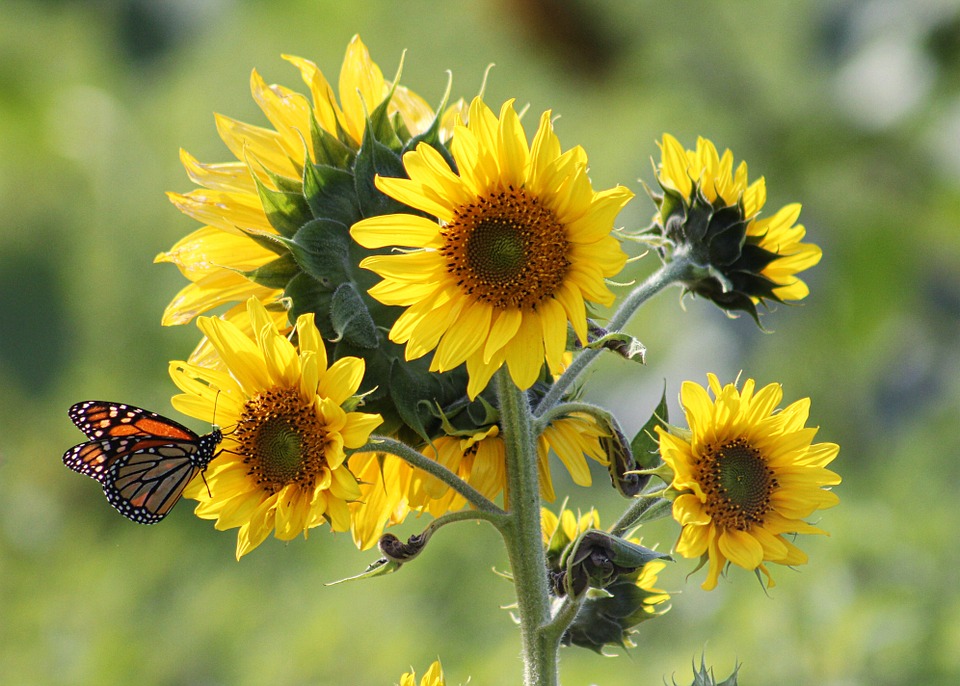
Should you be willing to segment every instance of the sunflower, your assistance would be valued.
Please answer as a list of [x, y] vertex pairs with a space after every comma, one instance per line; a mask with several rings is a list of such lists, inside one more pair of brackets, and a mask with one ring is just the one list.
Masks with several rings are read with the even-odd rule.
[[827, 487], [841, 483], [839, 476], [825, 467], [837, 456], [840, 447], [831, 443], [812, 444], [817, 429], [805, 427], [809, 411], [809, 399], [798, 400], [781, 411], [775, 411], [782, 398], [781, 386], [772, 383], [755, 393], [755, 381], [748, 379], [740, 392], [733, 383], [722, 387], [714, 374], [707, 377], [715, 401], [701, 385], [688, 381], [682, 385], [680, 398], [690, 430], [682, 436], [659, 428], [661, 457], [674, 473], [671, 487], [680, 493], [673, 502], [673, 516], [682, 527], [676, 549], [682, 556], [710, 562], [704, 590], [713, 590], [728, 561], [748, 570], [761, 570], [772, 587], [773, 581], [763, 562], [793, 565], [806, 563], [808, 557], [784, 535], [827, 533], [803, 521], [816, 510], [836, 506], [840, 499]]
[[802, 206], [796, 203], [785, 206], [766, 218], [758, 218], [766, 202], [765, 181], [762, 177], [750, 184], [746, 162], [741, 162], [734, 171], [732, 152], [726, 149], [721, 157], [712, 141], [698, 137], [696, 150], [687, 150], [672, 136], [665, 134], [660, 145], [662, 156], [656, 175], [664, 194], [653, 197], [659, 209], [655, 222], [663, 233], [710, 273], [706, 277], [684, 283], [688, 290], [708, 298], [726, 310], [743, 310], [755, 315], [756, 305], [766, 299], [780, 302], [801, 300], [809, 294], [809, 288], [796, 274], [819, 263], [822, 252], [818, 246], [803, 242], [805, 227], [796, 224]]
[[354, 453], [348, 460], [349, 469], [358, 479], [361, 496], [349, 504], [351, 513], [351, 531], [354, 542], [360, 550], [366, 550], [377, 544], [386, 526], [402, 523], [410, 509], [407, 495], [412, 477], [412, 468], [401, 459], [372, 452]]
[[[333, 164], [333, 159], [319, 160], [315, 138], [326, 135], [338, 161], [348, 165], [361, 143], [368, 116], [389, 96], [388, 115], [411, 136], [424, 132], [434, 119], [434, 113], [424, 100], [404, 87], [387, 82], [357, 35], [348, 46], [339, 78], [340, 105], [327, 80], [314, 62], [294, 56], [283, 57], [298, 69], [310, 92], [308, 97], [279, 85], [268, 85], [255, 69], [251, 77], [251, 93], [273, 128], [254, 126], [218, 114], [216, 120], [219, 135], [238, 161], [205, 165], [181, 150], [181, 160], [191, 180], [202, 188], [185, 193], [168, 193], [169, 198], [180, 211], [205, 225], [156, 257], [155, 262], [171, 262], [190, 281], [167, 306], [161, 322], [165, 325], [182, 324], [217, 306], [237, 303], [227, 317], [245, 309], [245, 301], [252, 296], [266, 304], [277, 302], [296, 267], [291, 256], [272, 239], [278, 235], [277, 223], [299, 224], [302, 218], [296, 212], [265, 208], [265, 199], [279, 192], [284, 199], [303, 192], [304, 167], [309, 163]], [[299, 207], [312, 198], [301, 198], [291, 207]]]
[[406, 359], [416, 359], [435, 349], [430, 370], [445, 372], [465, 362], [469, 373], [468, 395], [473, 398], [482, 391], [495, 371], [506, 363], [514, 383], [526, 390], [538, 379], [545, 359], [551, 372], [559, 372], [569, 323], [583, 345], [587, 340], [586, 302], [609, 306], [615, 298], [604, 281], [622, 269], [627, 257], [611, 233], [615, 217], [633, 194], [622, 186], [595, 193], [587, 175], [587, 158], [579, 146], [562, 154], [547, 111], [530, 146], [511, 100], [502, 105], [499, 118], [477, 97], [470, 105], [468, 123], [455, 126], [450, 148], [458, 172], [430, 145], [421, 144], [402, 158], [409, 179], [376, 177], [381, 192], [440, 221], [412, 214], [394, 214], [366, 219], [353, 225], [350, 235], [365, 248], [405, 247], [399, 254], [369, 256], [359, 264], [384, 278], [368, 292], [383, 304], [406, 307], [390, 331], [390, 340], [406, 344]]
[[[605, 593], [585, 599], [573, 622], [564, 635], [562, 642], [599, 651], [606, 645], [617, 646], [632, 645], [630, 638], [638, 624], [668, 612], [669, 593], [657, 587], [659, 575], [667, 565], [664, 561], [654, 558], [639, 569], [620, 577], [604, 588]], [[541, 508], [541, 528], [543, 544], [546, 550], [548, 568], [554, 577], [565, 571], [564, 554], [579, 536], [592, 529], [600, 529], [599, 515], [593, 509], [577, 517], [570, 509], [562, 508], [558, 516], [548, 509]], [[641, 544], [641, 539], [629, 538], [630, 543]]]
[[[419, 686], [445, 686], [446, 683], [440, 661], [436, 660], [432, 664], [419, 682]], [[418, 686], [415, 671], [402, 674], [399, 686]]]
[[295, 326], [300, 351], [277, 330], [262, 304], [254, 297], [247, 302], [250, 321], [257, 336], [249, 337], [231, 322], [202, 316], [197, 323], [218, 353], [227, 371], [196, 366], [185, 362], [171, 362], [170, 374], [183, 393], [172, 398], [173, 406], [189, 415], [209, 421], [215, 420], [227, 427], [221, 453], [206, 472], [205, 481], [194, 480], [183, 494], [200, 501], [195, 513], [202, 518], [217, 520], [216, 527], [222, 530], [238, 527], [237, 559], [259, 545], [272, 530], [280, 540], [290, 540], [327, 520], [334, 531], [347, 531], [352, 524], [348, 504], [361, 496], [357, 480], [347, 467], [345, 449], [361, 447], [381, 420], [381, 416], [351, 411], [364, 368], [363, 360], [344, 357], [328, 368], [326, 354], [311, 314], [299, 316]]
[[[486, 428], [455, 435], [443, 435], [421, 449], [423, 454], [441, 463], [490, 500], [496, 499], [506, 488], [506, 445], [496, 424]], [[550, 452], [555, 453], [567, 470], [575, 484], [587, 487], [591, 485], [592, 479], [585, 455], [601, 464], [606, 464], [606, 458], [600, 443], [603, 430], [587, 415], [575, 413], [556, 420], [538, 437], [538, 470], [541, 496], [550, 502], [556, 499], [550, 466]], [[465, 499], [436, 478], [420, 471], [414, 471], [410, 484], [409, 507], [426, 510], [435, 517], [462, 508], [466, 503]]]

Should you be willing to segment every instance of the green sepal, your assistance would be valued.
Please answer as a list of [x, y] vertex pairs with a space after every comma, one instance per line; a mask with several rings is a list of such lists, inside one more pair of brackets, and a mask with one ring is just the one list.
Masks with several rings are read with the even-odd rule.
[[393, 89], [390, 94], [369, 114], [366, 121], [363, 144], [367, 143], [367, 139], [371, 136], [385, 147], [396, 153], [403, 149], [403, 144], [397, 134], [395, 123], [391, 119], [389, 112], [389, 107], [392, 101]]
[[659, 403], [647, 421], [634, 437], [630, 444], [632, 455], [638, 469], [652, 469], [658, 466], [661, 462], [659, 454], [659, 441], [654, 427], [659, 426], [666, 430], [669, 420], [666, 396], [666, 384]]
[[290, 251], [304, 272], [316, 279], [326, 288], [332, 291], [340, 284], [349, 281], [350, 259], [350, 239], [348, 226], [334, 220], [318, 218], [304, 224], [289, 243]]
[[310, 209], [303, 195], [298, 192], [289, 192], [270, 189], [258, 178], [257, 174], [252, 174], [255, 181], [259, 197], [267, 218], [271, 225], [281, 236], [292, 237], [303, 223], [313, 218]]
[[243, 272], [244, 276], [255, 283], [268, 288], [282, 289], [301, 271], [292, 254], [288, 253], [254, 270]]
[[591, 590], [581, 606], [575, 618], [562, 637], [562, 644], [587, 648], [601, 654], [605, 645], [627, 647], [634, 644], [629, 639], [630, 635], [635, 633], [634, 628], [642, 622], [658, 616], [663, 612], [649, 612], [644, 601], [653, 594], [643, 589], [630, 580], [622, 579], [607, 587], [605, 596], [595, 595]]
[[346, 138], [346, 133], [341, 130], [340, 139], [320, 127], [315, 117], [311, 114], [311, 143], [314, 154], [315, 164], [345, 169], [349, 169], [352, 165], [355, 152], [343, 142], [341, 138]]
[[288, 240], [284, 237], [270, 232], [254, 229], [240, 229], [244, 234], [260, 246], [282, 256], [290, 252]]
[[369, 313], [360, 295], [352, 284], [348, 282], [337, 285], [330, 303], [330, 320], [336, 334], [334, 341], [344, 339], [361, 348], [373, 349], [378, 347], [380, 340], [375, 322]]
[[441, 116], [438, 109], [438, 113], [428, 129], [420, 134], [411, 138], [404, 146], [401, 156], [407, 152], [415, 149], [421, 143], [426, 143], [435, 149], [444, 159], [455, 174], [458, 173], [456, 163], [450, 151], [440, 140], [440, 122]]
[[291, 279], [284, 291], [285, 298], [290, 301], [289, 319], [294, 322], [300, 314], [315, 313], [315, 323], [323, 339], [328, 341], [336, 337], [336, 333], [329, 316], [330, 303], [333, 297], [333, 291], [308, 274], [301, 272]]
[[378, 190], [375, 185], [375, 179], [377, 175], [388, 177], [401, 178], [407, 177], [400, 155], [376, 139], [368, 129], [364, 136], [364, 140], [358, 153], [354, 173], [355, 192], [359, 203], [361, 213], [364, 218], [388, 214], [410, 212], [410, 208]]
[[347, 170], [322, 164], [306, 164], [304, 168], [303, 181], [303, 193], [312, 217], [319, 219], [329, 219], [350, 226], [361, 218], [356, 193], [353, 175]]

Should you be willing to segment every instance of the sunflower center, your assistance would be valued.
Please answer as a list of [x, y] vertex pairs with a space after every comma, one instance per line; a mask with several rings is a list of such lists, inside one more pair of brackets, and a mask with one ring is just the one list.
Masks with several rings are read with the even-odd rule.
[[467, 294], [498, 309], [518, 308], [533, 309], [556, 292], [563, 283], [570, 265], [569, 248], [565, 229], [553, 211], [524, 189], [509, 187], [478, 198], [473, 202], [459, 207], [452, 222], [444, 227], [444, 245], [440, 252], [446, 259], [447, 271], [455, 278], [458, 286]]
[[306, 489], [313, 488], [316, 477], [326, 466], [324, 452], [326, 433], [312, 405], [301, 400], [298, 389], [276, 388], [257, 395], [246, 402], [234, 435], [248, 473], [264, 491], [274, 494], [286, 485], [295, 483]]
[[770, 506], [770, 497], [778, 485], [773, 471], [767, 464], [761, 452], [741, 437], [722, 444], [709, 447], [701, 460], [699, 481], [706, 496], [705, 508], [719, 527], [745, 531], [755, 524], [762, 524]]

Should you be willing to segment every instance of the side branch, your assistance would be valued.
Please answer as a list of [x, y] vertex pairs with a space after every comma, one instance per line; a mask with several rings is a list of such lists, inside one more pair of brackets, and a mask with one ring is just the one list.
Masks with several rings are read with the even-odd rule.
[[383, 452], [399, 457], [412, 466], [422, 470], [444, 482], [461, 495], [478, 510], [496, 515], [502, 515], [506, 514], [502, 509], [437, 461], [433, 460], [403, 443], [391, 438], [373, 435], [365, 446], [354, 452]]

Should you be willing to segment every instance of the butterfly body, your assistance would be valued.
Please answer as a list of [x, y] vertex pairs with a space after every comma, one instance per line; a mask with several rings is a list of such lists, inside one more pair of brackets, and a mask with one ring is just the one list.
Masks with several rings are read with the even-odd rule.
[[73, 447], [63, 455], [63, 462], [70, 468], [99, 482], [109, 503], [124, 516], [138, 523], [153, 524], [164, 518], [180, 498], [186, 485], [214, 459], [223, 436], [216, 426], [211, 433], [201, 436], [167, 417], [130, 405], [101, 401], [84, 401], [71, 407], [68, 415], [89, 440]]

